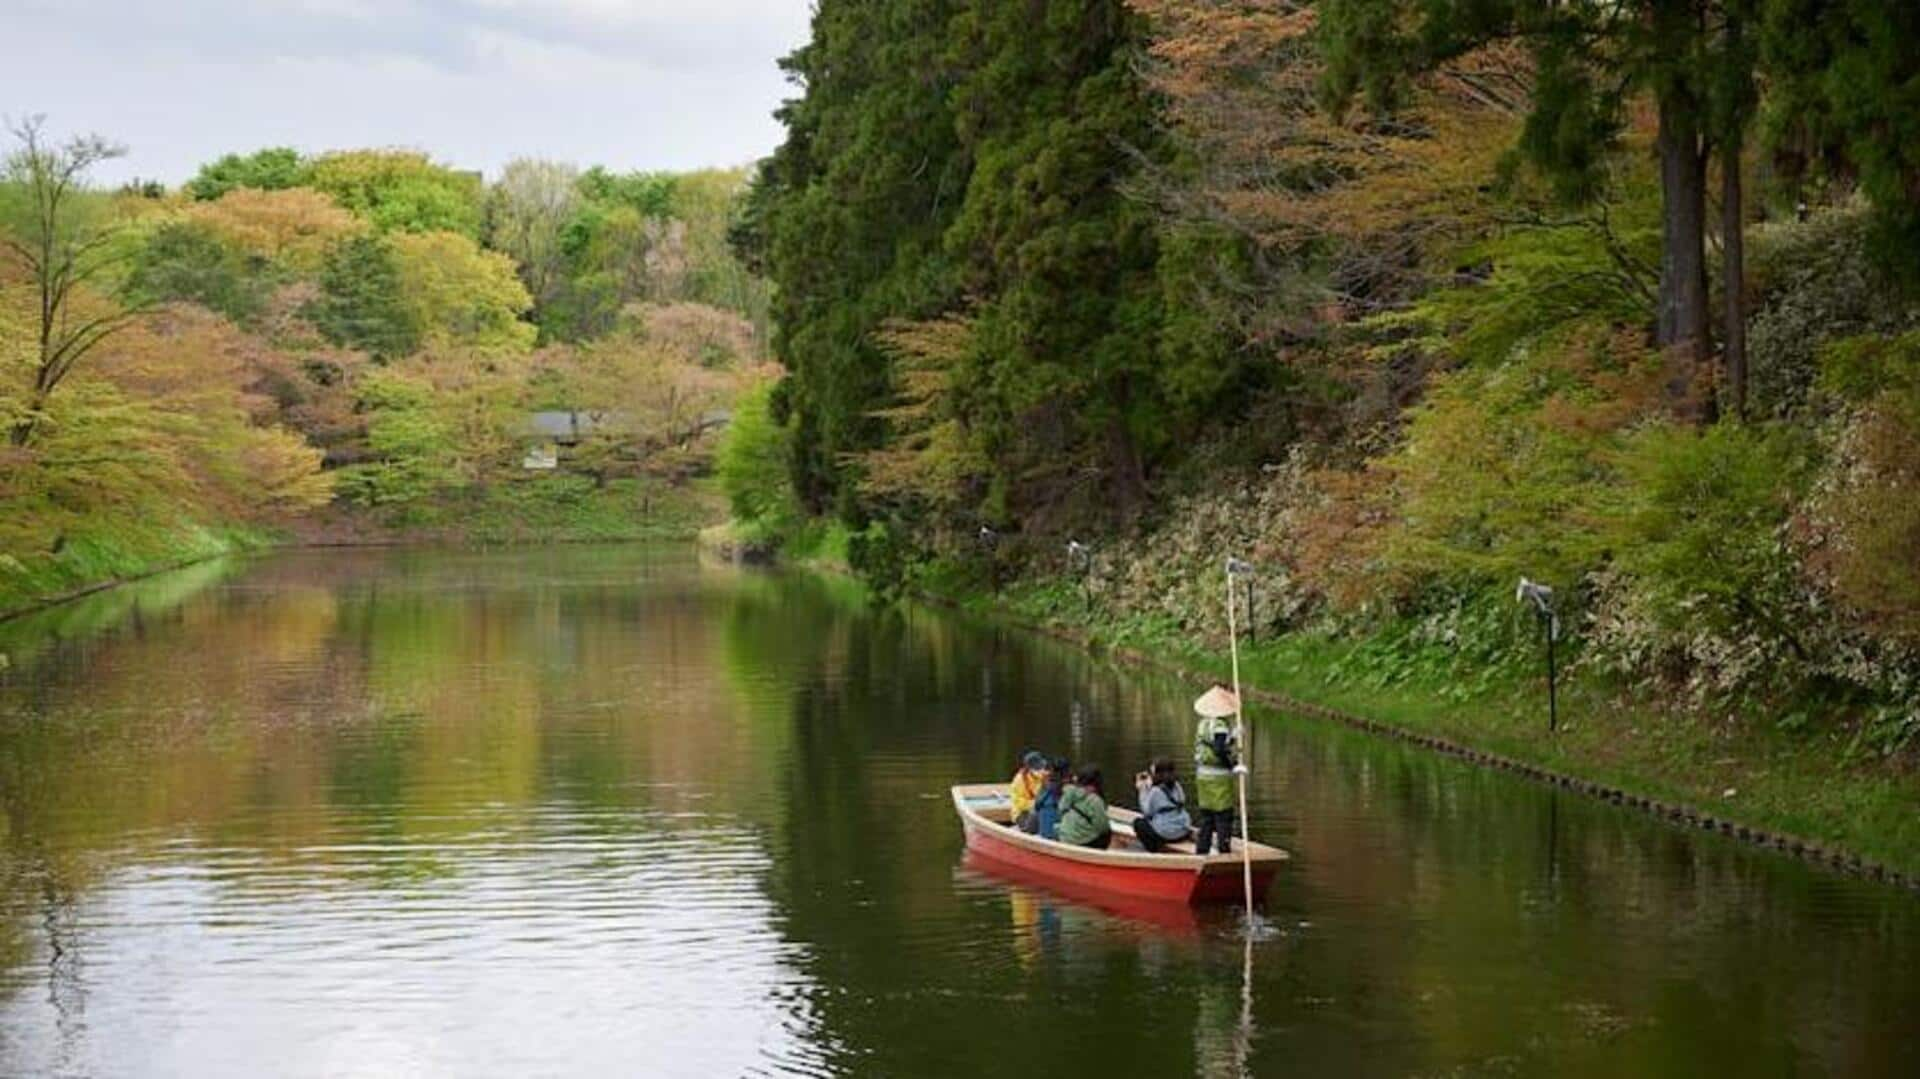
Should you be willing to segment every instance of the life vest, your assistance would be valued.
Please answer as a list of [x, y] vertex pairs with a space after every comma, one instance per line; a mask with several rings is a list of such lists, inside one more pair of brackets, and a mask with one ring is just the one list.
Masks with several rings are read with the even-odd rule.
[[[1198, 805], [1202, 810], [1215, 811], [1230, 809], [1234, 801], [1232, 765], [1237, 754], [1237, 746], [1232, 727], [1224, 718], [1204, 717], [1197, 724], [1195, 733], [1194, 756]], [[1227, 760], [1222, 762], [1215, 748], [1217, 736], [1226, 735]]]

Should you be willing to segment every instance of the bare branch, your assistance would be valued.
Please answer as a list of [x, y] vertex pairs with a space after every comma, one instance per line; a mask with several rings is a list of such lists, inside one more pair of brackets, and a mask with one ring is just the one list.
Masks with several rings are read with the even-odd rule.
[[4, 237], [5, 249], [20, 257], [34, 280], [39, 294], [38, 359], [33, 378], [33, 399], [28, 414], [14, 424], [10, 436], [13, 445], [24, 446], [32, 436], [47, 400], [80, 361], [101, 342], [151, 309], [152, 303], [118, 307], [75, 324], [72, 303], [77, 289], [129, 255], [114, 252], [111, 245], [121, 232], [117, 223], [97, 221], [87, 214], [76, 215], [73, 199], [87, 192], [87, 175], [95, 165], [123, 154], [125, 148], [97, 135], [80, 135], [54, 146], [45, 136], [45, 117], [37, 114], [6, 125], [18, 145], [0, 167], [0, 177], [24, 190], [29, 204], [22, 220], [13, 222], [15, 235]]

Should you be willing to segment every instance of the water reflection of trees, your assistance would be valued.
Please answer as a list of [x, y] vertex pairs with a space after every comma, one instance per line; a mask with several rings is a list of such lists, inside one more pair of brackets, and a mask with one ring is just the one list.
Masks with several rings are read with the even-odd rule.
[[[915, 1075], [1000, 1058], [982, 1039], [1172, 1075], [1237, 1065], [1241, 946], [1229, 932], [1208, 930], [1185, 945], [1078, 906], [954, 880], [962, 840], [944, 791], [950, 783], [1004, 775], [1026, 745], [1102, 762], [1117, 783], [1153, 754], [1186, 755], [1191, 686], [1127, 672], [1063, 646], [921, 607], [875, 608], [843, 582], [800, 575], [749, 574], [615, 548], [554, 553], [330, 552], [260, 563], [235, 580], [216, 573], [173, 598], [69, 620], [34, 644], [16, 633], [7, 648], [29, 658], [0, 677], [0, 904], [0, 993], [45, 992], [84, 1017], [85, 903], [111, 876], [164, 841], [207, 852], [236, 849], [273, 871], [219, 874], [216, 884], [238, 902], [333, 877], [397, 891], [433, 886], [503, 834], [539, 838], [553, 807], [572, 808], [566, 827], [618, 839], [649, 829], [746, 829], [770, 844], [764, 884], [808, 988], [794, 1010], [845, 1071]], [[1909, 899], [1355, 732], [1262, 716], [1253, 742], [1255, 828], [1296, 852], [1268, 907], [1287, 935], [1256, 948], [1250, 1071], [1410, 1073], [1480, 1068], [1499, 1056], [1567, 1073], [1781, 1070], [1896, 1073], [1910, 1016], [1920, 1013], [1920, 922]], [[1153, 1008], [1157, 1030], [1115, 1005]]]
[[[762, 704], [792, 728], [782, 800], [790, 805], [772, 884], [793, 939], [806, 943], [820, 1041], [841, 1048], [849, 1071], [904, 1075], [982, 1059], [981, 1030], [1000, 1045], [1037, 1045], [1064, 1062], [1082, 1045], [1093, 1059], [1173, 1072], [1431, 1072], [1503, 1066], [1600, 1074], [1769, 1069], [1795, 1059], [1818, 1071], [1897, 1072], [1901, 1024], [1920, 1004], [1909, 961], [1920, 953], [1920, 921], [1907, 898], [1658, 824], [1642, 817], [1356, 732], [1263, 716], [1254, 740], [1255, 827], [1298, 853], [1268, 910], [1287, 934], [1255, 949], [1252, 1036], [1239, 1034], [1241, 947], [1216, 935], [1170, 959], [1156, 936], [1115, 931], [1114, 919], [1070, 903], [1038, 903], [1017, 889], [964, 891], [927, 863], [953, 863], [961, 843], [944, 787], [1010, 771], [1012, 753], [1028, 743], [1102, 759], [1112, 776], [1158, 752], [1185, 757], [1188, 686], [1115, 670], [1079, 654], [942, 613], [842, 606], [826, 619], [788, 583], [769, 582], [730, 611], [728, 663], [736, 681], [773, 666], [786, 693]], [[1080, 1003], [1148, 1001], [1167, 1027], [1147, 1029], [1134, 1014]], [[951, 1007], [966, 1023], [926, 1023], [935, 1007]]]
[[1893, 1033], [1920, 1005], [1910, 963], [1920, 952], [1920, 916], [1908, 897], [1715, 839], [1666, 827], [1639, 815], [1360, 734], [1305, 725], [1298, 737], [1267, 737], [1257, 818], [1275, 819], [1299, 855], [1278, 895], [1285, 912], [1318, 918], [1342, 937], [1339, 948], [1302, 947], [1296, 957], [1322, 996], [1335, 1001], [1371, 1000], [1382, 1020], [1420, 1032], [1409, 1065], [1463, 1067], [1517, 1052], [1566, 1072], [1684, 1072], [1689, 1059], [1702, 1071], [1772, 1070], [1785, 1060], [1809, 1062], [1815, 1071], [1897, 1073]]
[[[951, 870], [962, 847], [946, 791], [950, 784], [1009, 773], [1017, 750], [1039, 744], [1054, 752], [1111, 753], [1116, 763], [1185, 738], [1177, 712], [1169, 722], [1165, 695], [1062, 648], [950, 614], [911, 607], [871, 609], [854, 600], [821, 602], [807, 579], [770, 578], [741, 595], [729, 617], [729, 665], [737, 681], [774, 668], [781, 691], [762, 701], [770, 720], [789, 727], [791, 760], [778, 779], [788, 806], [770, 883], [792, 940], [803, 942], [817, 1041], [837, 1049], [836, 1067], [859, 1074], [937, 1074], [967, 1061], [1050, 1060], [1071, 1073], [1079, 1063], [1114, 1060], [1111, 1043], [1119, 1035], [1129, 1047], [1129, 1070], [1190, 1075], [1196, 1049], [1179, 1031], [1192, 1029], [1197, 997], [1163, 997], [1166, 979], [1187, 980], [1198, 964], [1194, 956], [1162, 957], [1167, 940], [1156, 931], [1128, 930], [1100, 913], [1016, 889], [957, 889]], [[1140, 1018], [1107, 1005], [1152, 998], [1168, 1028], [1127, 1039], [1117, 1031], [1144, 1026]], [[1076, 747], [1075, 711], [1085, 724]]]
[[162, 620], [187, 600], [234, 573], [243, 561], [239, 559], [222, 557], [133, 582], [26, 615], [0, 621], [0, 654], [8, 658], [0, 664], [0, 685], [21, 680], [24, 670], [57, 645], [83, 645], [101, 634], [120, 629], [137, 634], [147, 632], [149, 620]]
[[170, 607], [43, 638], [0, 688], [0, 971], [22, 972], [49, 955], [78, 962], [56, 932], [71, 909], [121, 868], [166, 843], [180, 856], [244, 848], [254, 870], [217, 876], [228, 894], [341, 877], [406, 889], [460, 870], [464, 851], [514, 831], [539, 834], [538, 813], [571, 804], [628, 811], [573, 814], [567, 827], [610, 834], [719, 819], [777, 821], [780, 809], [755, 748], [765, 738], [716, 677], [730, 579], [677, 559], [663, 572], [655, 553], [613, 550], [485, 558], [408, 552], [330, 553], [266, 562], [232, 588], [187, 595]]

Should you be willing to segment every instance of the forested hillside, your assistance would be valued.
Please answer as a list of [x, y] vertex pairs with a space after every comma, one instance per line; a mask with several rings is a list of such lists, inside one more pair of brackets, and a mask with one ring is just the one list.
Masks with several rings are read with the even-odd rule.
[[39, 119], [13, 129], [0, 186], [0, 424], [7, 431], [0, 482], [0, 612], [43, 597], [291, 531], [331, 541], [416, 536], [471, 539], [619, 536], [696, 527], [685, 481], [707, 469], [709, 432], [764, 366], [768, 288], [733, 257], [725, 239], [746, 179], [743, 172], [620, 173], [535, 160], [515, 160], [490, 182], [411, 150], [352, 150], [309, 156], [278, 147], [213, 161], [178, 191], [147, 183], [107, 192], [89, 183], [93, 169], [121, 151], [102, 137], [59, 138]]
[[[1590, 698], [1832, 748], [1848, 761], [1907, 760], [1920, 720], [1920, 60], [1920, 8], [1839, 0], [1646, 0], [1637, 3], [1147, 0], [1012, 5], [940, 0], [820, 1], [809, 45], [792, 55], [786, 143], [760, 168], [736, 242], [773, 283], [774, 350], [785, 368], [729, 478], [737, 512], [794, 532], [823, 517], [843, 523], [853, 563], [878, 581], [953, 591], [998, 580], [1033, 611], [1196, 642], [1223, 642], [1219, 557], [1234, 552], [1260, 565], [1256, 633], [1343, 659], [1317, 676], [1380, 688], [1405, 684], [1458, 701], [1507, 698], [1539, 665], [1539, 626], [1513, 596], [1523, 575], [1556, 589], [1563, 652]], [[1068, 540], [1093, 544], [1085, 616]]]

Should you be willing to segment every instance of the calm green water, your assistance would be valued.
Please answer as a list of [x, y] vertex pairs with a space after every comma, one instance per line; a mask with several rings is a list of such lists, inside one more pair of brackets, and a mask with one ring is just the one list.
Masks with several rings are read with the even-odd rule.
[[1076, 1075], [1913, 1075], [1920, 1022], [1920, 900], [1341, 729], [1275, 715], [1258, 716], [1253, 814], [1258, 833], [1295, 851], [1264, 912], [1275, 932], [1248, 946], [1231, 916], [1165, 925], [1119, 916], [968, 868], [946, 786], [1001, 775], [1029, 742], [1127, 773], [1150, 755], [1184, 750], [1191, 688], [1115, 670], [1056, 645], [921, 609], [874, 611], [836, 582], [707, 566], [679, 549], [579, 548], [528, 553], [320, 552], [193, 570], [0, 628], [0, 977], [0, 1075], [984, 1075], [1039, 1070]]

